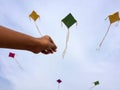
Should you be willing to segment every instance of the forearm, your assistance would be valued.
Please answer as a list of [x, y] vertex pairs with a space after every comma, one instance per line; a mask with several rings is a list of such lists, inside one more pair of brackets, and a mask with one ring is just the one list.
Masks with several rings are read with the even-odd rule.
[[18, 32], [15, 31], [4, 27], [2, 26], [0, 26], [0, 47], [3, 48], [19, 49], [23, 50], [27, 50], [31, 51], [31, 48], [35, 47], [36, 43], [36, 39], [35, 38], [25, 34]]

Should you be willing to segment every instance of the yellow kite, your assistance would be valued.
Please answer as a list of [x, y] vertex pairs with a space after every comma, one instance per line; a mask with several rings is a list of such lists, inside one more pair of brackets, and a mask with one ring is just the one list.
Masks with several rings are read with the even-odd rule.
[[33, 19], [35, 25], [40, 35], [42, 36], [42, 35], [38, 26], [36, 23], [36, 20], [41, 17], [33, 10], [29, 16], [29, 17]]
[[99, 43], [99, 48], [100, 48], [108, 33], [110, 29], [111, 24], [112, 24], [119, 21], [120, 20], [119, 13], [120, 12], [116, 12], [113, 14], [108, 16], [105, 20], [108, 18], [109, 18], [110, 24], [107, 31], [104, 36], [100, 44]]

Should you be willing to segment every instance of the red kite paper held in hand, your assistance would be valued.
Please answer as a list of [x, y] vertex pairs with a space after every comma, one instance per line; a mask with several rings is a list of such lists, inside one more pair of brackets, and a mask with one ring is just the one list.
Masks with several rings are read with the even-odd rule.
[[69, 35], [70, 31], [69, 33], [69, 28], [76, 23], [77, 26], [77, 21], [70, 12], [66, 17], [61, 20], [61, 22], [63, 22], [68, 29], [67, 35], [66, 38], [66, 46], [63, 52], [63, 56], [62, 54], [63, 58], [64, 58], [67, 48], [69, 39]]
[[29, 18], [33, 19], [35, 25], [40, 35], [42, 36], [42, 35], [38, 26], [36, 23], [37, 19], [41, 17], [33, 10], [29, 16]]
[[105, 20], [108, 18], [109, 18], [110, 25], [109, 26], [107, 32], [106, 31], [105, 35], [102, 40], [100, 44], [99, 45], [99, 49], [102, 45], [102, 44], [106, 37], [110, 29], [111, 24], [116, 23], [114, 22], [119, 22], [120, 18], [119, 16], [119, 12], [115, 12], [114, 14], [108, 16]]
[[11, 52], [9, 53], [9, 57], [14, 58], [15, 61], [18, 65], [20, 69], [21, 67], [22, 71], [23, 69], [18, 61], [15, 57], [15, 53]]
[[57, 81], [58, 85], [58, 90], [60, 90], [60, 83], [62, 83], [62, 80], [58, 79]]

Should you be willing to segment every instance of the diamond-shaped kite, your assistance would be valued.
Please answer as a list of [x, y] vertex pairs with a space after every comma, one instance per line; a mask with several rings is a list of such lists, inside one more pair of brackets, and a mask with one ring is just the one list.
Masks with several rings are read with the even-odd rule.
[[19, 68], [23, 70], [22, 66], [20, 64], [16, 58], [15, 57], [15, 53], [11, 52], [10, 51], [8, 56], [12, 58], [14, 58], [15, 62], [18, 64]]
[[60, 90], [60, 83], [62, 83], [62, 80], [60, 79], [57, 80], [58, 86], [58, 90]]
[[66, 46], [63, 52], [63, 59], [66, 52], [68, 44], [69, 38], [69, 28], [76, 23], [77, 25], [77, 20], [75, 19], [71, 13], [69, 13], [66, 17], [61, 20], [61, 22], [63, 22], [68, 29], [67, 35], [66, 38]]
[[65, 24], [67, 28], [69, 28], [74, 24], [77, 22], [71, 13], [69, 13], [66, 17], [62, 19], [62, 22]]
[[10, 52], [9, 55], [9, 57], [14, 58], [15, 57], [15, 53]]
[[39, 18], [41, 17], [33, 10], [31, 14], [28, 16], [30, 17], [35, 21]]
[[88, 89], [91, 90], [92, 89], [96, 86], [100, 84], [99, 81], [96, 81], [92, 83], [95, 85]]
[[33, 19], [35, 25], [40, 35], [42, 35], [38, 26], [36, 23], [36, 20], [41, 17], [33, 10], [29, 16], [29, 17]]
[[97, 85], [99, 85], [99, 81], [95, 81], [94, 83], [95, 87]]
[[63, 82], [59, 79], [56, 81], [59, 83]]
[[111, 24], [116, 23], [114, 22], [119, 22], [120, 18], [119, 16], [119, 12], [115, 12], [114, 14], [108, 16], [105, 20], [108, 18], [109, 18], [110, 25], [109, 25], [108, 29], [103, 38], [100, 44], [99, 43], [99, 48], [100, 48], [108, 33], [110, 29]]

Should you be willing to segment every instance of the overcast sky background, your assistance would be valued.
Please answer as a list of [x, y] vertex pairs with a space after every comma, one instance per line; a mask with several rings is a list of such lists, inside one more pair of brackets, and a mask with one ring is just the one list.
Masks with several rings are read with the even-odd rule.
[[[120, 69], [119, 71], [120, 65], [120, 26], [117, 22], [111, 26], [110, 31], [107, 36], [100, 50], [96, 50], [103, 37], [106, 32], [109, 25], [109, 20], [104, 21], [108, 15], [116, 12], [116, 11], [120, 12], [120, 1], [118, 0], [70, 0], [12, 0], [0, 0], [0, 25], [2, 25], [20, 32], [30, 35], [34, 37], [41, 37], [37, 31], [33, 21], [29, 19], [29, 15], [34, 9], [40, 16], [40, 20], [37, 20], [37, 23], [43, 35], [50, 35], [58, 47], [57, 52], [51, 55], [33, 54], [32, 52], [16, 50], [8, 49], [0, 49], [0, 90], [57, 90], [57, 84], [56, 80], [60, 78], [63, 81], [60, 86], [60, 90], [89, 90], [93, 85], [93, 81], [99, 80], [100, 84], [92, 89], [95, 90], [120, 90]], [[62, 57], [62, 53], [64, 49], [66, 37], [67, 29], [64, 24], [61, 28], [61, 21], [68, 13], [72, 13], [72, 14], [78, 22], [77, 28], [74, 24], [70, 29], [70, 35], [67, 52], [64, 59]], [[16, 58], [25, 70], [21, 70], [16, 63], [14, 59], [8, 57], [9, 52], [13, 52], [16, 53]], [[115, 25], [118, 24], [118, 26]]]

